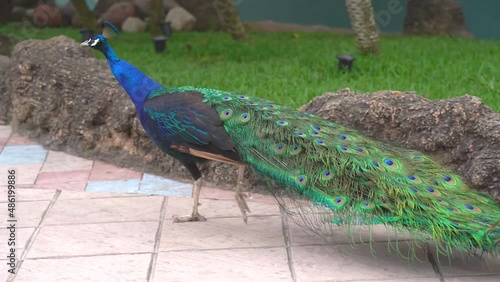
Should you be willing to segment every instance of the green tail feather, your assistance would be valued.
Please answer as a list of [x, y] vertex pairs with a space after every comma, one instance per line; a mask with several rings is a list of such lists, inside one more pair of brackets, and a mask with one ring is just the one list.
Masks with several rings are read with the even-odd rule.
[[364, 224], [383, 224], [415, 233], [426, 233], [445, 250], [456, 249], [469, 252], [479, 250], [497, 254], [500, 237], [500, 206], [492, 199], [469, 188], [460, 177], [441, 166], [427, 156], [415, 151], [398, 148], [369, 138], [350, 128], [327, 121], [315, 116], [264, 100], [215, 90], [186, 87], [185, 90], [197, 90], [205, 94], [204, 102], [215, 106], [242, 159], [253, 167], [263, 178], [273, 182], [275, 187], [279, 187], [311, 200], [315, 205], [331, 211], [330, 222], [343, 225]]

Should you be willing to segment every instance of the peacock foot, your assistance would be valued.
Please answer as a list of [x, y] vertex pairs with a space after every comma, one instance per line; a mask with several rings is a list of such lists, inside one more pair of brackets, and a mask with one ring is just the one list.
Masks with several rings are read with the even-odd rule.
[[204, 217], [198, 213], [188, 216], [184, 216], [180, 217], [174, 216], [172, 217], [174, 218], [173, 223], [179, 223], [194, 222], [199, 221], [197, 222], [207, 221], [205, 217]]
[[235, 198], [237, 202], [243, 217], [244, 222], [247, 223], [247, 217], [248, 219], [246, 212], [250, 212], [250, 210], [245, 200], [245, 197], [248, 197], [243, 193], [236, 193], [235, 196]]

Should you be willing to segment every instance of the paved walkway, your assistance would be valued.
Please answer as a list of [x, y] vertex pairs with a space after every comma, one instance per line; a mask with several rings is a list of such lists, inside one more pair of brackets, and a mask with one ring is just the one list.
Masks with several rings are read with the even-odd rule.
[[[0, 280], [15, 281], [417, 281], [440, 281], [430, 263], [426, 262], [423, 250], [417, 253], [425, 262], [410, 262], [397, 256], [394, 251], [388, 253], [386, 229], [376, 228], [371, 235], [376, 242], [371, 247], [360, 243], [353, 247], [341, 230], [332, 245], [326, 245], [320, 239], [306, 234], [297, 226], [281, 216], [279, 208], [272, 197], [253, 194], [248, 202], [252, 212], [247, 224], [243, 223], [232, 192], [210, 188], [203, 188], [200, 212], [208, 218], [208, 222], [176, 224], [172, 223], [172, 216], [189, 214], [191, 207], [191, 184], [177, 182], [147, 174], [69, 155], [61, 152], [47, 151], [34, 142], [12, 133], [9, 126], [0, 126], [0, 209], [0, 221], [8, 227], [8, 210], [7, 184], [8, 170], [15, 169], [17, 178], [16, 199], [16, 252], [17, 264], [16, 275], [8, 275], [9, 249], [7, 243], [11, 232], [6, 228], [0, 229]], [[458, 256], [449, 262], [442, 257], [440, 271], [447, 281], [500, 281], [500, 261], [492, 259], [487, 264], [470, 257], [463, 259]], [[406, 251], [404, 241], [400, 246], [402, 251]]]

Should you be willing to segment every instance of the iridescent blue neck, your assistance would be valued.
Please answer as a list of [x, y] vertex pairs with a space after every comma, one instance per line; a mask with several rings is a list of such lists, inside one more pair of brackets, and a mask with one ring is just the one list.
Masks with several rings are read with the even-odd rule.
[[116, 54], [107, 42], [104, 42], [103, 53], [106, 57], [112, 72], [119, 83], [128, 94], [132, 100], [140, 116], [145, 101], [150, 93], [158, 89], [163, 87], [131, 64], [118, 58]]

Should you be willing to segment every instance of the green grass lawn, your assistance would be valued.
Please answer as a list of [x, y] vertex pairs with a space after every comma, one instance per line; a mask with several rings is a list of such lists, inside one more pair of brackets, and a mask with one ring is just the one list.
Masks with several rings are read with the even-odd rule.
[[[311, 34], [299, 33], [251, 34], [252, 40], [244, 43], [234, 42], [228, 35], [221, 33], [175, 33], [168, 43], [168, 52], [155, 54], [149, 34], [124, 34], [109, 41], [121, 58], [130, 62], [167, 87], [189, 85], [232, 91], [261, 97], [297, 107], [304, 104], [316, 96], [342, 88], [349, 87], [354, 91], [363, 93], [384, 90], [414, 91], [431, 99], [440, 99], [469, 94], [477, 96], [496, 111], [500, 113], [500, 41], [482, 41], [440, 37], [415, 37], [383, 36], [381, 42], [383, 55], [379, 57], [361, 55], [356, 51], [354, 36], [319, 33]], [[80, 41], [80, 35], [77, 29], [59, 29], [25, 30], [21, 32], [9, 26], [0, 26], [0, 33], [17, 34], [18, 38], [27, 37], [45, 39], [62, 33]], [[351, 53], [357, 57], [352, 73], [344, 74], [337, 72], [337, 53]]]

